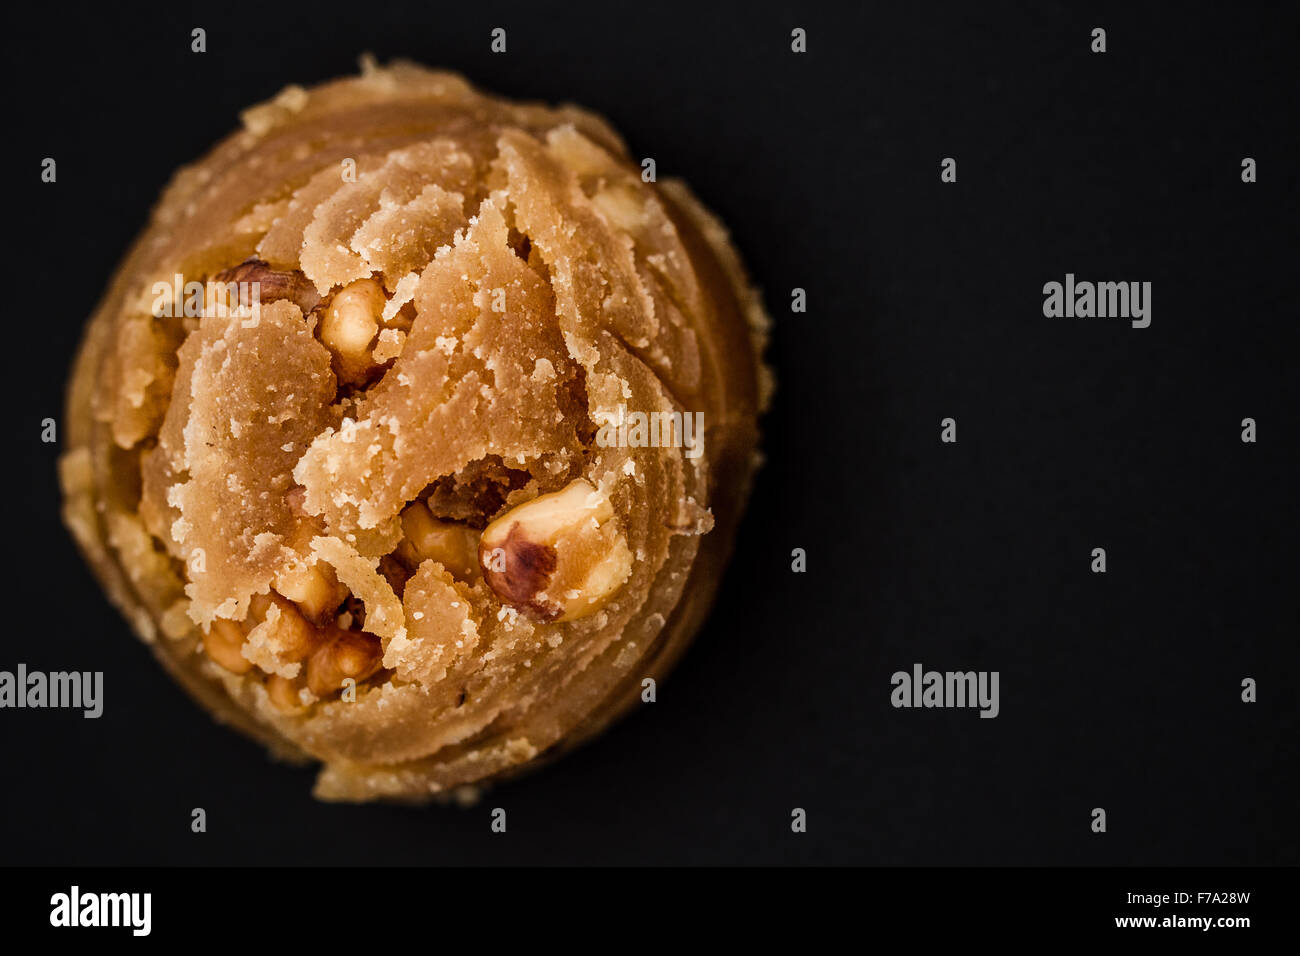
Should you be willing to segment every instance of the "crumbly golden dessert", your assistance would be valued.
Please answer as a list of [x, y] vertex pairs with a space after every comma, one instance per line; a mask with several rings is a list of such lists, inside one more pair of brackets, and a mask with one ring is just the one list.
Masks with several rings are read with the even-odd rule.
[[243, 128], [173, 179], [90, 322], [71, 377], [61, 470], [65, 520], [110, 597], [174, 677], [205, 707], [287, 757], [321, 762], [315, 793], [328, 800], [424, 800], [512, 773], [594, 734], [640, 699], [644, 679], [662, 676], [700, 625], [712, 597], [757, 460], [757, 418], [769, 391], [760, 357], [768, 321], [722, 228], [678, 181], [649, 182], [607, 123], [582, 109], [510, 102], [479, 93], [453, 74], [364, 61], [361, 74], [307, 90], [295, 86], [243, 114]]

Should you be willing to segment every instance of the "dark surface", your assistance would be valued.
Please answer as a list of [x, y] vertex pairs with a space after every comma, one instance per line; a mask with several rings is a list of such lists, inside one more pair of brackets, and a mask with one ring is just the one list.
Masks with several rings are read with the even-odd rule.
[[[1130, 5], [859, 12], [747, 6], [745, 15], [649, 4], [594, 18], [568, 4], [467, 13], [424, 4], [350, 4], [310, 22], [259, 3], [235, 17], [224, 4], [85, 17], [47, 3], [9, 40], [15, 129], [6, 154], [22, 268], [9, 277], [9, 365], [20, 381], [10, 462], [11, 612], [0, 668], [104, 670], [106, 712], [97, 722], [68, 711], [0, 711], [4, 765], [0, 861], [12, 863], [889, 863], [1206, 864], [1296, 862], [1297, 622], [1295, 582], [1297, 231], [1295, 26], [1278, 10], [1142, 13]], [[715, 615], [654, 705], [555, 766], [494, 791], [474, 810], [330, 806], [310, 799], [311, 772], [272, 765], [259, 747], [216, 725], [173, 684], [103, 599], [57, 519], [56, 447], [38, 442], [39, 420], [60, 414], [62, 386], [82, 325], [170, 173], [237, 126], [237, 111], [281, 88], [350, 72], [363, 49], [454, 69], [502, 95], [578, 102], [608, 116], [637, 156], [654, 155], [660, 175], [682, 175], [730, 227], [777, 321], [771, 351], [781, 388], [765, 427], [767, 459]], [[931, 668], [999, 670], [1002, 714], [891, 708], [889, 675], [918, 661]], [[1119, 319], [1044, 319], [1041, 286], [1069, 271], [1083, 279], [1152, 281], [1153, 325], [1138, 331]], [[191, 26], [208, 29], [208, 53], [188, 53]], [[57, 185], [39, 183], [41, 157], [59, 160]], [[940, 418], [957, 418], [959, 443], [939, 443]], [[493, 26], [508, 28], [508, 54], [488, 52]], [[1089, 53], [1091, 27], [1107, 28], [1109, 53]], [[807, 55], [788, 51], [794, 25], [809, 30]], [[507, 808], [509, 833], [490, 834], [488, 812]], [[793, 286], [808, 289], [808, 314], [789, 313]], [[1089, 573], [1090, 550], [1107, 548], [1108, 574]], [[943, 156], [958, 159], [959, 183], [939, 182]], [[1238, 440], [1244, 416], [1259, 420], [1258, 444]], [[1240, 182], [1241, 157], [1258, 160], [1259, 183]], [[808, 833], [790, 833], [791, 807], [808, 810]], [[1259, 680], [1259, 703], [1239, 701], [1244, 676]], [[1107, 808], [1108, 833], [1090, 832], [1090, 809]], [[791, 548], [807, 548], [808, 573], [790, 572]], [[208, 833], [190, 833], [191, 808], [207, 809]]]

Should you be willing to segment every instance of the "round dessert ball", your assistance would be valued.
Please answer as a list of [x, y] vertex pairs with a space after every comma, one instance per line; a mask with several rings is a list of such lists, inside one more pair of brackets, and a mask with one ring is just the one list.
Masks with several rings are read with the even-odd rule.
[[700, 626], [716, 589], [757, 462], [757, 421], [770, 389], [761, 357], [768, 322], [724, 230], [678, 180], [653, 181], [602, 119], [578, 108], [513, 102], [479, 93], [457, 76], [404, 63], [363, 63], [362, 74], [309, 89], [293, 87], [242, 114], [243, 128], [174, 176], [88, 325], [70, 380], [61, 471], [65, 520], [111, 600], [170, 673], [205, 708], [289, 758], [321, 763], [315, 794], [326, 800], [428, 800], [522, 770], [596, 733], [640, 700], [645, 680], [661, 678]]

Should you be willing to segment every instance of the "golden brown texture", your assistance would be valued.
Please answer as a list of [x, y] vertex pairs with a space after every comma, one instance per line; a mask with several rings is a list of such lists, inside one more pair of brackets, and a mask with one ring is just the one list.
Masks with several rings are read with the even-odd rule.
[[[68, 391], [68, 448], [60, 462], [66, 521], [112, 599], [171, 672], [208, 708], [288, 757], [322, 761], [316, 793], [327, 800], [421, 799], [503, 775], [593, 734], [637, 700], [643, 678], [662, 676], [700, 624], [713, 594], [756, 463], [757, 416], [766, 401], [765, 316], [722, 229], [679, 182], [646, 183], [615, 133], [591, 113], [487, 98], [455, 76], [400, 63], [382, 69], [368, 63], [361, 75], [308, 90], [293, 87], [244, 114], [244, 128], [175, 177], [88, 326]], [[699, 416], [699, 447], [598, 439], [601, 429], [635, 415]], [[193, 281], [206, 290], [198, 310], [173, 290]]]

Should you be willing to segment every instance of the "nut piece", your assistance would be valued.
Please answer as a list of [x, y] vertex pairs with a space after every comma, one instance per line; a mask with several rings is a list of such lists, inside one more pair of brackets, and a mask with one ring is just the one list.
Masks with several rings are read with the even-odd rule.
[[382, 662], [382, 642], [377, 636], [359, 631], [338, 631], [336, 637], [313, 653], [307, 663], [307, 686], [316, 696], [325, 697], [339, 690], [345, 679], [350, 678], [359, 683], [379, 670]]
[[478, 535], [465, 525], [435, 519], [422, 501], [417, 500], [406, 507], [401, 515], [404, 538], [399, 547], [399, 556], [415, 569], [425, 560], [433, 560], [441, 564], [456, 578], [466, 581], [472, 580], [478, 573]]
[[543, 495], [502, 515], [485, 529], [480, 540], [479, 559], [484, 578], [501, 601], [543, 621], [569, 621], [594, 613], [627, 581], [631, 571], [631, 556], [608, 497], [581, 478], [557, 492]]
[[273, 705], [282, 712], [290, 713], [304, 709], [305, 706], [300, 696], [301, 689], [306, 686], [305, 681], [302, 677], [292, 679], [273, 674], [268, 676], [264, 686]]
[[330, 566], [318, 562], [311, 564], [302, 563], [279, 575], [275, 581], [275, 590], [297, 605], [297, 610], [311, 623], [321, 626], [333, 619], [335, 612], [348, 596], [348, 589], [339, 582], [335, 572]]
[[241, 305], [247, 307], [252, 305], [252, 286], [256, 282], [259, 304], [264, 305], [277, 300], [286, 299], [295, 303], [305, 315], [311, 312], [320, 301], [320, 296], [312, 282], [300, 270], [286, 271], [273, 270], [265, 261], [255, 258], [251, 258], [236, 266], [217, 274], [213, 281], [225, 285], [228, 289], [233, 285], [237, 300], [226, 302], [230, 306]]
[[379, 331], [379, 320], [387, 300], [381, 284], [377, 280], [366, 278], [349, 284], [336, 293], [323, 310], [319, 328], [320, 341], [334, 353], [336, 374], [344, 382], [358, 384], [364, 381], [375, 366], [369, 347]]
[[278, 659], [288, 662], [296, 662], [306, 659], [322, 642], [326, 636], [321, 629], [309, 622], [299, 611], [298, 606], [273, 591], [270, 598], [279, 613], [268, 627], [265, 639], [270, 646], [274, 648]]
[[254, 666], [252, 662], [241, 655], [241, 648], [245, 641], [245, 635], [239, 624], [230, 620], [217, 618], [213, 621], [209, 629], [204, 633], [203, 640], [204, 648], [209, 657], [223, 668], [237, 675], [246, 674]]

